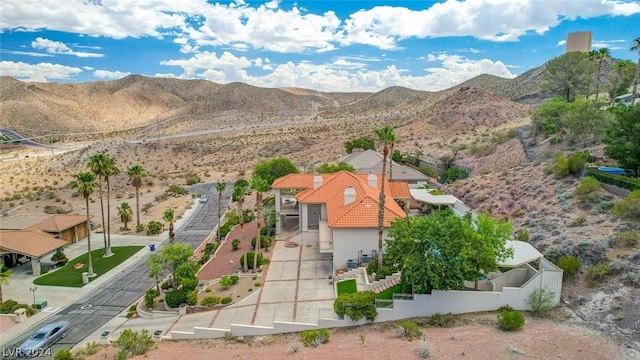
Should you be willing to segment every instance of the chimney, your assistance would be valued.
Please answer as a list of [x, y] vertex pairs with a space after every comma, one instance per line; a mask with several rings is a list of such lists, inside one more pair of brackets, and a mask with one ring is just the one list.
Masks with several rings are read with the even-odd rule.
[[378, 178], [376, 174], [370, 173], [367, 178], [368, 185], [373, 188], [377, 190], [377, 186]]
[[322, 176], [320, 175], [315, 175], [313, 181], [313, 189], [317, 189], [318, 188], [322, 185], [323, 181]]
[[349, 185], [351, 186], [346, 187], [344, 191], [344, 205], [346, 206], [356, 201], [356, 192], [353, 186]]

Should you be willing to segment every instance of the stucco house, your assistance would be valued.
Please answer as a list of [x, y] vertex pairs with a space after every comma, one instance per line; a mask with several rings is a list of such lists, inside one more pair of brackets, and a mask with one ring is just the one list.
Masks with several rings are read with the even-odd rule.
[[[291, 174], [275, 180], [271, 187], [275, 192], [276, 213], [280, 214], [276, 226], [276, 234], [282, 233], [283, 223], [288, 221], [294, 233], [289, 240], [303, 246], [318, 246], [320, 253], [329, 254], [333, 257], [333, 269], [353, 268], [358, 264], [366, 263], [377, 256], [378, 242], [378, 214], [382, 179], [381, 175], [356, 173], [341, 171], [334, 174]], [[396, 201], [407, 201], [411, 196], [406, 182], [389, 182], [385, 180], [384, 239], [393, 219], [406, 217], [405, 211]]]
[[[382, 174], [383, 155], [373, 150], [354, 149], [352, 153], [339, 158], [338, 162], [344, 162], [354, 167], [358, 173], [367, 173]], [[391, 182], [400, 181], [414, 184], [417, 183], [425, 183], [429, 180], [428, 176], [420, 172], [409, 166], [397, 163], [388, 159], [389, 162], [386, 167], [386, 176]]]

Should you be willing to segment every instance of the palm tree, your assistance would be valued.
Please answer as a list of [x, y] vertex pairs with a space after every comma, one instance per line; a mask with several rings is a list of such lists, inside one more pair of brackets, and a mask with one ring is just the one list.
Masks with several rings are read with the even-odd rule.
[[632, 51], [637, 51], [639, 55], [636, 70], [634, 84], [632, 90], [632, 105], [635, 104], [637, 89], [638, 82], [640, 82], [640, 37], [637, 38], [632, 41], [632, 45], [629, 50]]
[[123, 223], [124, 223], [124, 230], [128, 230], [127, 223], [131, 221], [133, 213], [131, 208], [129, 204], [126, 202], [122, 202], [118, 208], [117, 206], [118, 214], [118, 215]]
[[378, 219], [378, 267], [382, 267], [383, 234], [384, 220], [385, 198], [386, 163], [387, 158], [389, 154], [389, 145], [395, 143], [395, 135], [392, 127], [387, 125], [382, 128], [374, 129], [374, 133], [378, 136], [378, 140], [383, 144], [383, 157], [382, 180], [380, 188]]
[[139, 190], [142, 184], [142, 178], [147, 176], [145, 169], [140, 165], [134, 165], [128, 169], [127, 174], [131, 183], [136, 189], [136, 213], [137, 217], [136, 222], [137, 222], [136, 227], [136, 232], [143, 231], [140, 223], [140, 219], [139, 212], [140, 214], [139, 205]]
[[163, 220], [164, 220], [169, 223], [169, 237], [170, 243], [173, 243], [175, 235], [173, 231], [174, 227], [173, 223], [174, 221], [174, 209], [166, 209], [163, 215]]
[[608, 48], [601, 48], [597, 50], [593, 50], [589, 52], [589, 56], [595, 61], [596, 67], [596, 80], [595, 97], [596, 101], [598, 100], [599, 92], [600, 80], [600, 76], [602, 71], [602, 67], [606, 59], [610, 57], [610, 52]]
[[89, 226], [90, 219], [89, 212], [89, 197], [99, 185], [95, 180], [97, 176], [93, 173], [89, 172], [75, 174], [75, 180], [71, 182], [71, 188], [77, 189], [77, 193], [85, 198], [87, 223], [87, 236], [88, 258], [88, 273], [89, 277], [95, 276], [93, 271], [91, 251], [91, 232]]
[[244, 228], [244, 219], [243, 214], [242, 207], [245, 197], [246, 187], [241, 182], [235, 182], [233, 190], [233, 197], [236, 199], [238, 206], [237, 210], [239, 219], [239, 223], [241, 228], [242, 234], [241, 244], [243, 244], [244, 258], [243, 266], [244, 272], [248, 272], [248, 261], [246, 249], [246, 246], [244, 246], [245, 231]]
[[9, 283], [8, 279], [12, 274], [11, 270], [10, 270], [4, 266], [0, 266], [0, 304], [4, 303], [3, 302], [2, 287], [3, 284], [8, 285]]
[[107, 246], [105, 254], [105, 258], [111, 256], [111, 244], [110, 237], [111, 233], [110, 228], [110, 176], [114, 176], [119, 174], [120, 170], [115, 164], [115, 159], [107, 156], [103, 176], [106, 182], [107, 190]]
[[98, 180], [99, 188], [99, 193], [101, 212], [102, 227], [103, 231], [104, 244], [104, 248], [107, 249], [107, 230], [105, 221], [105, 217], [103, 199], [103, 176], [106, 169], [106, 158], [108, 157], [101, 153], [93, 154], [89, 159], [88, 166], [92, 173], [95, 174]]
[[263, 219], [263, 193], [269, 191], [270, 187], [267, 181], [262, 178], [258, 177], [254, 177], [250, 183], [251, 188], [256, 191], [256, 215], [257, 229], [258, 231], [255, 247], [254, 261], [253, 272], [255, 272], [257, 268], [258, 255], [260, 251], [262, 240], [260, 231]]
[[226, 188], [226, 183], [222, 182], [217, 182], [215, 186], [217, 191], [218, 191], [218, 201], [217, 206], [218, 226], [217, 239], [219, 244], [221, 242], [220, 233], [221, 223], [220, 225], [221, 213], [221, 208], [222, 194], [223, 192]]

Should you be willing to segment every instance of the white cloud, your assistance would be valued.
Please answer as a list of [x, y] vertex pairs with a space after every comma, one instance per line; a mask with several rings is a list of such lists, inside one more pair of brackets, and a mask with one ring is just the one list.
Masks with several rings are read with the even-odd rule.
[[39, 50], [43, 50], [50, 54], [56, 54], [71, 55], [83, 58], [89, 58], [87, 57], [97, 58], [104, 57], [104, 54], [81, 52], [76, 52], [63, 43], [58, 41], [54, 41], [38, 37], [31, 44], [32, 48]]
[[118, 79], [125, 77], [132, 74], [129, 72], [112, 71], [104, 70], [95, 70], [93, 74], [96, 78], [103, 79], [107, 79], [111, 80]]
[[3, 76], [10, 76], [25, 81], [31, 81], [46, 82], [52, 79], [69, 79], [82, 72], [82, 69], [74, 67], [66, 66], [57, 64], [45, 63], [31, 64], [20, 62], [4, 61], [0, 61], [0, 74]]
[[52, 57], [55, 55], [35, 52], [20, 51], [6, 50], [2, 49], [1, 52], [14, 55], [22, 55], [34, 57]]

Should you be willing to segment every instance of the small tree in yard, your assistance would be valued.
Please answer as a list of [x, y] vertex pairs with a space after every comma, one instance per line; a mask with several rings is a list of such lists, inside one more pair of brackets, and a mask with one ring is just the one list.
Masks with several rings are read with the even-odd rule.
[[537, 289], [532, 292], [527, 299], [526, 302], [531, 308], [533, 314], [537, 315], [541, 315], [546, 312], [550, 310], [554, 307], [554, 303], [555, 293], [547, 288], [542, 289]]
[[524, 316], [518, 311], [510, 308], [501, 308], [497, 316], [498, 324], [500, 328], [505, 331], [513, 331], [518, 330], [524, 326], [525, 322]]
[[223, 276], [219, 281], [220, 286], [222, 286], [225, 290], [234, 283], [230, 276]]
[[198, 267], [197, 263], [191, 260], [193, 253], [193, 249], [189, 244], [179, 243], [177, 244], [170, 244], [166, 246], [157, 254], [150, 256], [147, 261], [147, 265], [151, 270], [148, 276], [152, 277], [159, 274], [160, 272], [165, 271], [172, 275], [172, 284], [175, 290], [182, 279], [187, 278], [195, 278]]

